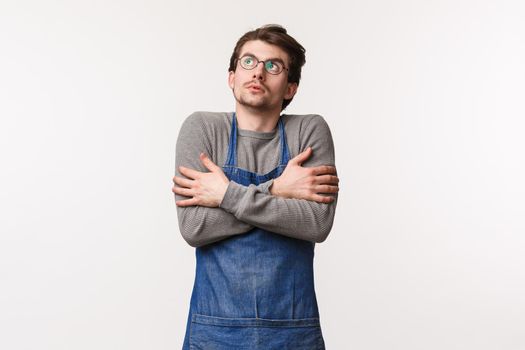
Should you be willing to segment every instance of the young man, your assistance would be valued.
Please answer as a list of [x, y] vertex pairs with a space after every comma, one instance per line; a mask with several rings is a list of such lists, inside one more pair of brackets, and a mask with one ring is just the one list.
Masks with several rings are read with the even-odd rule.
[[176, 175], [173, 180], [180, 231], [185, 240], [196, 249], [197, 268], [183, 349], [309, 349], [324, 349], [313, 279], [313, 260], [315, 243], [324, 241], [330, 232], [334, 218], [339, 181], [336, 175], [333, 143], [328, 125], [320, 115], [281, 115], [282, 110], [290, 103], [297, 90], [305, 57], [305, 49], [280, 26], [270, 25], [248, 32], [239, 39], [230, 60], [228, 82], [236, 101], [234, 113], [195, 112], [182, 125], [176, 145]]

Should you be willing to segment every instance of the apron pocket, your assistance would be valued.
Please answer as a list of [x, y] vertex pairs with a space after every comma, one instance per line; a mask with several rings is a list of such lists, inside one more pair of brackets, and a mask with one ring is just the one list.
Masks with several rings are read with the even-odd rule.
[[325, 349], [318, 318], [276, 320], [252, 318], [225, 318], [193, 314], [190, 335], [190, 350], [253, 350], [257, 349], [274, 350], [320, 350]]

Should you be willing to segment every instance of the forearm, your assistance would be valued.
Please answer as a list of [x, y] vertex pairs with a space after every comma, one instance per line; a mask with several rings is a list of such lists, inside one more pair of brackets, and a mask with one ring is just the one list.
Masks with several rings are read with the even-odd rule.
[[[250, 231], [254, 226], [236, 218], [235, 216], [221, 208], [214, 208], [199, 206], [191, 206], [189, 207], [177, 207], [179, 227], [182, 236], [188, 244], [194, 247], [199, 247], [236, 235]], [[256, 187], [262, 193], [269, 193], [268, 189], [272, 182], [271, 180]], [[176, 195], [176, 200], [184, 199], [185, 197]]]
[[262, 193], [255, 185], [243, 186], [231, 181], [220, 207], [243, 222], [272, 232], [299, 239], [315, 242], [323, 242], [327, 237], [332, 227], [337, 200], [327, 204], [299, 199], [289, 199], [273, 196], [267, 193]]
[[213, 208], [197, 206], [183, 208], [178, 206], [177, 210], [179, 219], [179, 228], [182, 236], [187, 243], [194, 247], [200, 247], [226, 238], [235, 235], [245, 233], [254, 227], [239, 220], [229, 213], [220, 208]]

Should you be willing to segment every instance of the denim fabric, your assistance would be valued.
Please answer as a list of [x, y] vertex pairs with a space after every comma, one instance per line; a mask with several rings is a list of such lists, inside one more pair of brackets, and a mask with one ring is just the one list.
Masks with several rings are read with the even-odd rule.
[[[219, 242], [196, 248], [196, 276], [191, 301], [183, 350], [254, 350], [258, 349], [273, 350], [321, 350], [325, 348], [320, 326], [318, 308], [314, 288], [313, 269], [314, 243], [291, 238], [261, 229], [255, 228], [246, 233], [232, 236]], [[280, 176], [290, 158], [284, 127], [281, 118], [278, 123], [281, 153], [279, 166], [267, 174], [261, 175], [238, 168], [236, 163], [237, 131], [236, 118], [233, 114], [227, 161], [223, 167], [226, 176], [231, 180], [243, 185], [258, 184]]]

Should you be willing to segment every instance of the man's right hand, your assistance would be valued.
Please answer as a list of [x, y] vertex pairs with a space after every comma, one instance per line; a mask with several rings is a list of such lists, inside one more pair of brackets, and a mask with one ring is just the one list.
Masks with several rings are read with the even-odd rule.
[[314, 201], [321, 203], [329, 203], [336, 199], [332, 196], [324, 195], [320, 193], [329, 194], [337, 193], [339, 189], [338, 185], [339, 180], [334, 166], [303, 167], [300, 165], [311, 156], [312, 152], [311, 146], [289, 161], [281, 176], [275, 179], [270, 189], [270, 194], [286, 198], [303, 199]]

